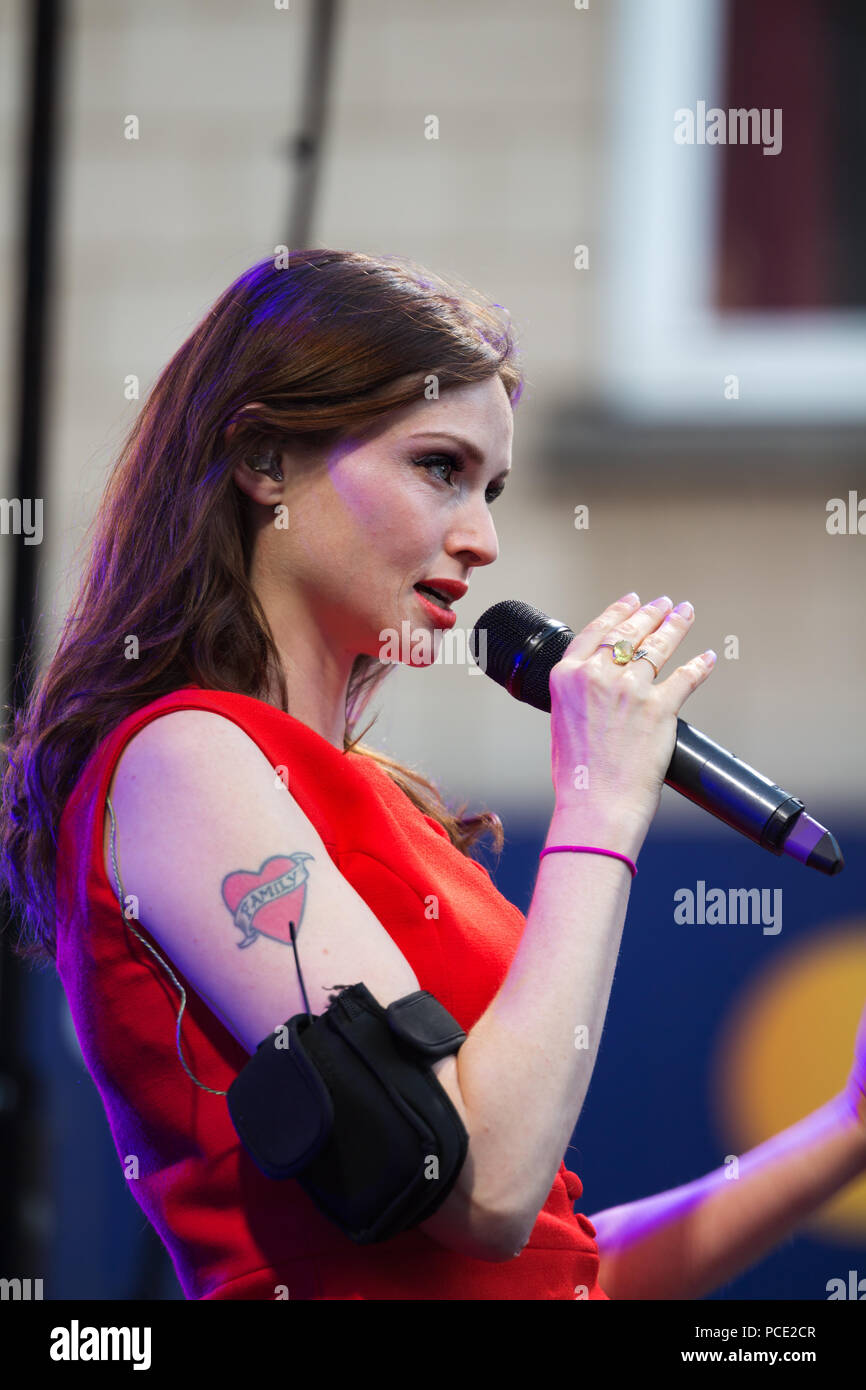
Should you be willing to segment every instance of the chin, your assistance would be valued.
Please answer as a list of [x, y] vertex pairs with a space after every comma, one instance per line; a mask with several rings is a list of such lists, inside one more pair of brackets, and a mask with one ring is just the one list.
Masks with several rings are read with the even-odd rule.
[[378, 634], [379, 641], [374, 653], [383, 664], [401, 664], [413, 667], [424, 667], [434, 664], [437, 660], [444, 635], [444, 629], [435, 627], [433, 623], [411, 622], [404, 618], [397, 627], [383, 627]]

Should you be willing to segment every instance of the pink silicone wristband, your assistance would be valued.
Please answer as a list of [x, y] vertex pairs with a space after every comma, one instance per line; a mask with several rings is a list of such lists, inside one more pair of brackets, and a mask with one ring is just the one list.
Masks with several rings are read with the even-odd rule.
[[632, 876], [636, 876], [638, 871], [636, 866], [632, 860], [623, 854], [605, 849], [581, 845], [549, 846], [540, 852], [539, 859], [548, 853], [562, 851], [588, 852], [606, 855], [620, 859], [629, 866]]

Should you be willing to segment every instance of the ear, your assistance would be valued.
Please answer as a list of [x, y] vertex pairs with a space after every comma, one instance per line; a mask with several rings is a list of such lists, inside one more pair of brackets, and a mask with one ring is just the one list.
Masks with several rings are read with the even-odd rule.
[[[251, 467], [244, 459], [234, 469], [233, 478], [242, 491], [253, 500], [267, 506], [273, 506], [281, 499], [283, 484], [269, 475]], [[227, 427], [224, 433], [225, 444], [230, 443], [240, 424], [244, 423], [250, 418], [254, 419], [256, 411], [261, 407], [259, 402], [251, 402], [241, 410], [238, 416]], [[250, 456], [267, 452], [275, 446], [262, 439], [251, 440], [249, 447]], [[286, 477], [285, 457], [277, 451], [280, 461], [280, 469]]]
[[245, 460], [240, 462], [233, 471], [234, 481], [243, 492], [253, 500], [271, 508], [282, 500], [287, 472], [287, 456], [274, 447], [264, 444], [251, 445], [251, 455], [266, 453], [271, 448], [283, 474], [283, 482], [267, 473], [254, 468]]

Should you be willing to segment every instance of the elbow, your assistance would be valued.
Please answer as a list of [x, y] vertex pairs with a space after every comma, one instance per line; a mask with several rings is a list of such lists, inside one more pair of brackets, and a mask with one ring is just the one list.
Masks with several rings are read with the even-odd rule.
[[525, 1205], [518, 1207], [509, 1199], [521, 1184], [510, 1176], [505, 1182], [499, 1182], [495, 1191], [488, 1187], [480, 1204], [485, 1216], [485, 1225], [491, 1260], [508, 1261], [518, 1257], [529, 1242], [538, 1216], [538, 1210], [527, 1210]]
[[523, 1225], [517, 1225], [510, 1217], [505, 1217], [500, 1220], [488, 1220], [484, 1241], [479, 1247], [475, 1257], [490, 1262], [497, 1263], [506, 1262], [517, 1258], [528, 1243], [532, 1229], [527, 1230]]
[[487, 1260], [493, 1262], [504, 1262], [517, 1258], [529, 1242], [534, 1224], [534, 1218], [527, 1218], [526, 1213], [488, 1209], [485, 1215], [484, 1226], [486, 1234]]
[[435, 1213], [419, 1224], [418, 1228], [438, 1243], [459, 1254], [490, 1263], [502, 1262], [515, 1258], [528, 1242], [531, 1225], [527, 1229], [525, 1222], [516, 1220], [513, 1213], [505, 1213], [479, 1202], [458, 1184]]
[[501, 1261], [507, 1261], [518, 1257], [529, 1242], [534, 1224], [534, 1220], [527, 1221], [524, 1217], [516, 1219], [512, 1216], [502, 1222], [502, 1234], [497, 1246], [497, 1259]]
[[517, 1208], [509, 1199], [517, 1184], [510, 1178], [504, 1186], [500, 1183], [495, 1191], [489, 1189], [476, 1191], [477, 1203], [480, 1212], [479, 1223], [484, 1231], [489, 1252], [487, 1258], [492, 1261], [503, 1262], [517, 1258], [529, 1242], [538, 1216], [538, 1210], [527, 1211], [525, 1206]]
[[489, 1262], [506, 1262], [517, 1258], [528, 1243], [531, 1231], [527, 1232], [523, 1226], [517, 1226], [511, 1218], [505, 1217], [500, 1220], [488, 1221], [485, 1243], [478, 1257]]

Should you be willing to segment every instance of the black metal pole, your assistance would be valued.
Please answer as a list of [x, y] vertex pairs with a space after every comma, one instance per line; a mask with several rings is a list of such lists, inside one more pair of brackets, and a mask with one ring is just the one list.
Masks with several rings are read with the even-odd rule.
[[[15, 434], [7, 516], [15, 518], [17, 508], [42, 506], [44, 489], [43, 446], [47, 410], [46, 371], [50, 341], [54, 214], [60, 67], [64, 0], [35, 0], [18, 6], [23, 22], [30, 18], [28, 33], [29, 102], [25, 116], [20, 231], [20, 289], [17, 307], [17, 377]], [[34, 1218], [40, 1195], [32, 1188], [39, 1175], [38, 1153], [45, 1151], [39, 1140], [30, 1069], [21, 1049], [23, 965], [11, 952], [6, 932], [0, 938], [0, 1273], [9, 1278], [37, 1275], [41, 1261], [40, 1221]], [[10, 569], [11, 612], [7, 614], [8, 662], [4, 677], [8, 700], [15, 708], [27, 700], [37, 654], [28, 647], [35, 631], [37, 574], [40, 545], [24, 543], [23, 527], [2, 537], [6, 564]]]
[[339, 14], [338, 0], [321, 0], [311, 6], [311, 18], [304, 75], [304, 87], [300, 107], [299, 131], [290, 143], [290, 151], [297, 163], [288, 221], [288, 246], [290, 250], [309, 248], [311, 228], [317, 192], [323, 142], [326, 126], [327, 101], [331, 72], [335, 32]]

